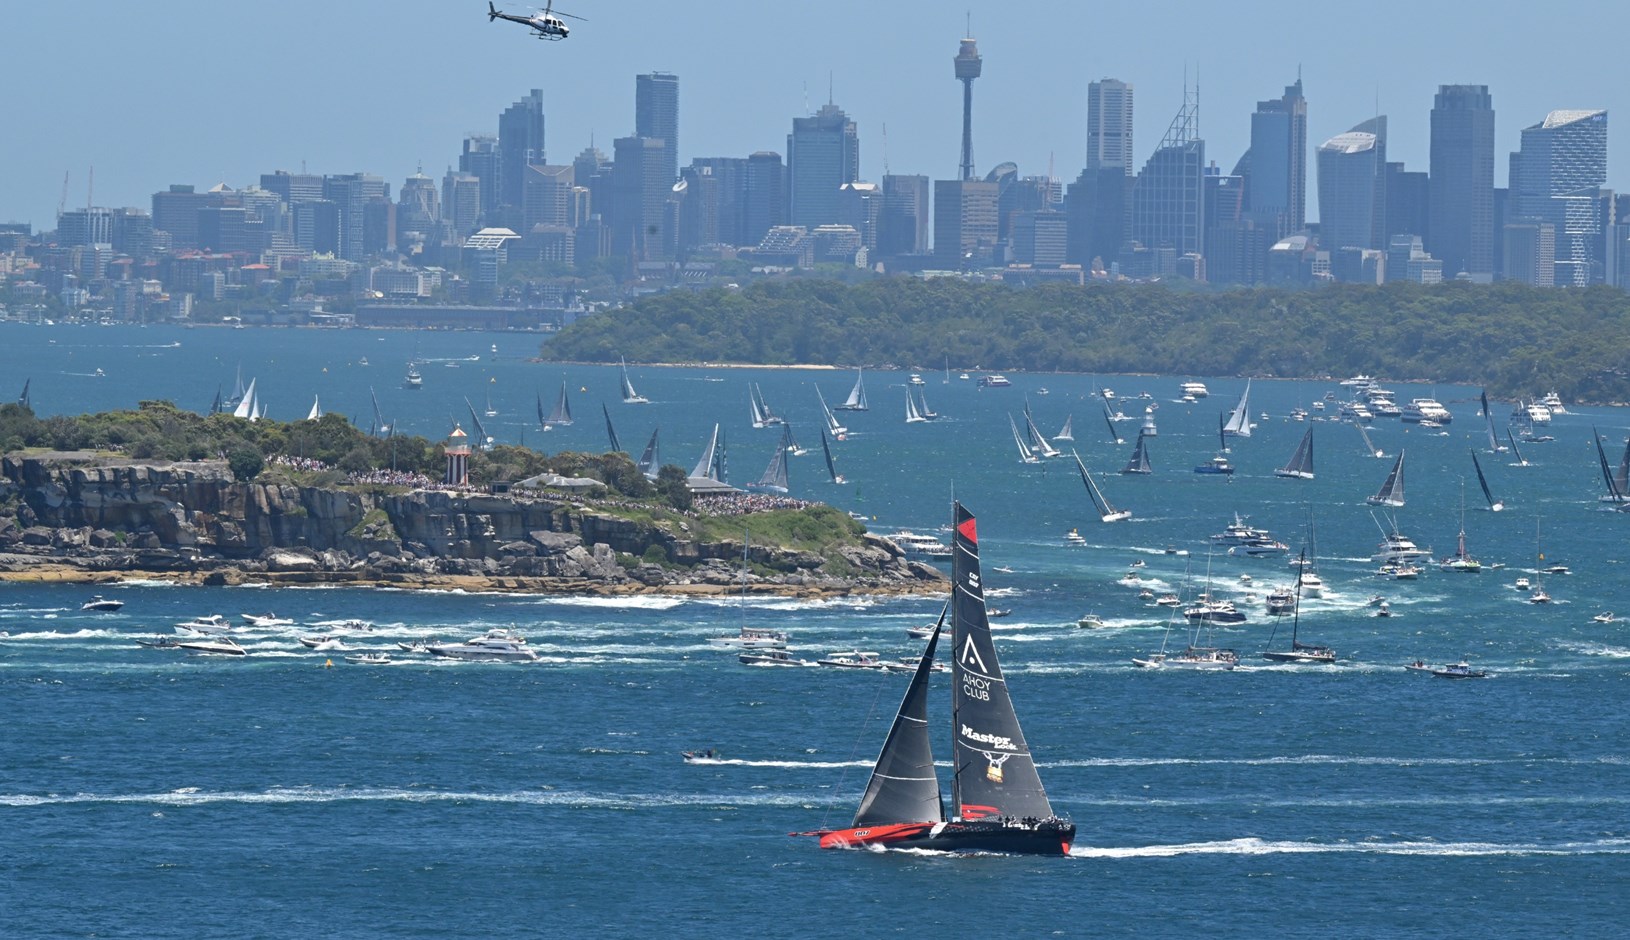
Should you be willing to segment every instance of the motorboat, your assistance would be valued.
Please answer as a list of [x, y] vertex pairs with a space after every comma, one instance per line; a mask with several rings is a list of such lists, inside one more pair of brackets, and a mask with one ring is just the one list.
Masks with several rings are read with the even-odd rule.
[[795, 658], [784, 649], [761, 649], [757, 650], [745, 650], [738, 655], [738, 659], [742, 664], [756, 666], [781, 667], [804, 667], [817, 665], [811, 661]]
[[510, 630], [495, 629], [481, 636], [472, 638], [461, 643], [428, 645], [427, 650], [434, 656], [464, 661], [528, 662], [538, 660], [538, 654], [525, 646], [527, 640]]
[[1317, 573], [1304, 567], [1298, 574], [1298, 586], [1303, 596], [1314, 598], [1323, 597], [1324, 583]]
[[1218, 624], [1238, 624], [1246, 621], [1246, 615], [1238, 610], [1231, 601], [1213, 599], [1208, 595], [1202, 594], [1196, 603], [1184, 609], [1183, 614], [1188, 620]]
[[1012, 608], [998, 608], [992, 607], [987, 609], [987, 618], [992, 619], [1007, 617], [1012, 614]]
[[1180, 384], [1180, 390], [1183, 395], [1196, 399], [1204, 398], [1209, 395], [1209, 391], [1204, 383], [1196, 381], [1188, 381]]
[[379, 665], [390, 664], [392, 660], [388, 652], [374, 651], [344, 656], [345, 661], [352, 664], [369, 665]]
[[1200, 474], [1209, 474], [1230, 475], [1234, 473], [1234, 469], [1225, 455], [1217, 454], [1206, 463], [1195, 467], [1194, 472]]
[[1608, 624], [1616, 622], [1616, 616], [1610, 611], [1606, 611], [1593, 616], [1592, 620], [1597, 623]]
[[1266, 608], [1268, 613], [1272, 615], [1280, 615], [1294, 612], [1296, 608], [1296, 602], [1295, 595], [1290, 588], [1279, 587], [1267, 594], [1266, 599]]
[[[920, 666], [918, 658], [906, 657], [898, 660], [882, 662], [883, 669], [888, 672], [916, 672]], [[933, 662], [926, 667], [929, 672], [942, 673], [947, 671], [946, 665], [939, 662]]]
[[884, 670], [885, 665], [876, 652], [854, 650], [850, 651], [829, 653], [825, 658], [817, 659], [818, 665], [844, 668], [854, 668]]
[[951, 548], [932, 535], [916, 533], [906, 530], [901, 530], [885, 537], [896, 544], [908, 557], [917, 556], [931, 558], [948, 558], [952, 555]]
[[1076, 626], [1082, 628], [1101, 628], [1106, 625], [1104, 620], [1094, 613], [1088, 613], [1079, 618], [1076, 622]]
[[107, 599], [100, 595], [95, 595], [81, 606], [81, 611], [108, 612], [116, 612], [124, 606], [125, 601], [114, 599]]
[[1529, 603], [1538, 604], [1551, 603], [1552, 597], [1544, 590], [1543, 586], [1536, 586], [1531, 590], [1527, 599]]
[[1134, 571], [1128, 571], [1119, 578], [1119, 584], [1130, 586], [1134, 586], [1142, 584], [1142, 578]]
[[1179, 596], [1174, 593], [1168, 593], [1160, 595], [1155, 601], [1155, 605], [1163, 607], [1182, 607], [1182, 602]]
[[138, 637], [135, 642], [140, 646], [151, 648], [170, 649], [179, 648], [179, 641], [171, 637], [161, 635], [150, 638], [142, 638]]
[[1426, 421], [1433, 421], [1440, 425], [1447, 425], [1453, 420], [1450, 412], [1436, 400], [1428, 398], [1416, 398], [1401, 407], [1400, 419], [1406, 423], [1422, 423]]
[[231, 621], [219, 614], [212, 614], [176, 624], [175, 628], [177, 633], [185, 633], [207, 635], [224, 635], [237, 629]]
[[404, 652], [429, 654], [429, 646], [437, 644], [439, 641], [434, 638], [430, 638], [406, 642], [398, 641], [397, 644], [398, 649]]
[[1012, 385], [1011, 381], [1001, 374], [989, 374], [981, 377], [978, 381], [978, 387], [1008, 387]]
[[1080, 535], [1077, 529], [1073, 528], [1065, 534], [1064, 539], [1066, 544], [1074, 546], [1084, 546], [1088, 544], [1086, 539]]
[[1229, 554], [1242, 554], [1253, 557], [1284, 554], [1288, 552], [1288, 544], [1269, 538], [1254, 540], [1234, 546], [1229, 549]]
[[1384, 536], [1371, 560], [1382, 564], [1402, 562], [1431, 557], [1431, 550], [1420, 548], [1412, 540], [1394, 530]]
[[221, 655], [242, 656], [247, 655], [247, 651], [230, 638], [222, 636], [207, 636], [194, 639], [182, 639], [175, 644], [177, 648], [192, 652]]
[[337, 635], [313, 635], [299, 637], [298, 642], [303, 646], [309, 649], [321, 649], [325, 647], [332, 649], [338, 648], [343, 638]]
[[926, 639], [933, 635], [936, 624], [931, 623], [923, 626], [910, 627], [906, 630], [908, 637], [915, 639]]
[[914, 386], [922, 386], [926, 384], [921, 375], [917, 373], [911, 373], [908, 379], [908, 384]]
[[1214, 534], [1210, 537], [1214, 543], [1230, 545], [1239, 545], [1259, 540], [1271, 538], [1269, 531], [1250, 526], [1236, 513], [1234, 517], [1234, 521], [1226, 526], [1223, 532]]
[[1473, 669], [1465, 660], [1457, 663], [1447, 664], [1431, 670], [1432, 674], [1438, 677], [1455, 679], [1486, 678], [1492, 675], [1485, 670]]
[[288, 618], [280, 618], [270, 612], [263, 614], [241, 614], [240, 616], [249, 626], [257, 628], [268, 628], [294, 625], [295, 621]]
[[1374, 616], [1384, 618], [1391, 617], [1393, 614], [1387, 601], [1383, 600], [1376, 607]]
[[1540, 398], [1538, 402], [1541, 406], [1545, 407], [1550, 414], [1555, 415], [1560, 415], [1569, 414], [1557, 391], [1554, 389]]
[[777, 649], [785, 649], [789, 638], [787, 632], [771, 629], [742, 626], [738, 635], [710, 638], [708, 642], [714, 645], [754, 650]]

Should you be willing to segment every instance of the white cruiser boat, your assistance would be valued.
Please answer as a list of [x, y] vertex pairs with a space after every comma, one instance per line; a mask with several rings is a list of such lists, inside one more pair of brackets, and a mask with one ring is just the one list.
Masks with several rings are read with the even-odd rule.
[[1569, 414], [1557, 391], [1554, 389], [1538, 400], [1540, 405], [1546, 408], [1551, 415], [1560, 415]]
[[779, 667], [805, 667], [817, 665], [816, 663], [806, 660], [794, 658], [785, 649], [768, 649], [766, 650], [750, 650], [744, 651], [738, 655], [739, 661], [745, 665]]
[[258, 615], [252, 614], [240, 614], [241, 618], [251, 627], [262, 628], [268, 628], [294, 625], [294, 620], [287, 618], [280, 618], [270, 612]]
[[1004, 376], [999, 374], [990, 374], [981, 377], [978, 381], [979, 387], [1008, 387], [1012, 385], [1011, 381]]
[[1372, 561], [1382, 564], [1395, 564], [1425, 558], [1430, 558], [1432, 550], [1420, 548], [1412, 540], [1393, 529], [1379, 544], [1377, 552], [1372, 557]]
[[1400, 417], [1403, 422], [1410, 423], [1420, 423], [1426, 421], [1434, 421], [1441, 425], [1446, 425], [1452, 422], [1452, 414], [1443, 406], [1435, 400], [1428, 398], [1417, 398], [1402, 407]]
[[817, 661], [819, 665], [844, 668], [854, 668], [884, 670], [886, 666], [877, 652], [853, 650], [845, 652], [834, 652]]
[[1232, 649], [1190, 646], [1180, 653], [1170, 654], [1158, 653], [1146, 659], [1132, 659], [1134, 665], [1143, 668], [1203, 670], [1232, 670], [1238, 663], [1238, 654]]
[[116, 612], [124, 606], [124, 601], [104, 598], [100, 595], [95, 595], [92, 599], [83, 604], [80, 609], [84, 611], [107, 612]]
[[371, 665], [379, 665], [390, 664], [392, 660], [389, 654], [385, 652], [374, 651], [355, 654], [344, 657], [345, 661], [352, 664]]
[[226, 637], [201, 637], [196, 639], [184, 639], [175, 644], [177, 648], [197, 653], [203, 653], [220, 655], [243, 656], [248, 652], [231, 639]]
[[914, 533], [907, 530], [901, 530], [885, 537], [896, 544], [908, 556], [918, 556], [934, 558], [948, 558], [952, 555], [951, 548], [932, 535]]
[[539, 658], [536, 652], [526, 647], [526, 640], [512, 631], [495, 629], [479, 637], [472, 638], [457, 644], [427, 645], [427, 651], [438, 657], [467, 661], [529, 662]]
[[175, 627], [176, 632], [189, 634], [222, 636], [231, 632], [236, 629], [234, 624], [224, 616], [217, 614], [212, 614], [207, 616], [199, 617], [179, 623]]
[[1188, 381], [1180, 384], [1180, 389], [1183, 395], [1198, 399], [1208, 397], [1209, 391], [1204, 383], [1196, 381]]
[[785, 649], [789, 639], [787, 632], [771, 629], [742, 626], [738, 635], [709, 638], [711, 644], [747, 650]]

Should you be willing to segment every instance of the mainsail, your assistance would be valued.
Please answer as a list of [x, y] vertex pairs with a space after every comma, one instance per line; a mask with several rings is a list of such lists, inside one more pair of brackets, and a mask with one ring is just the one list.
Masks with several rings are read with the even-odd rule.
[[1248, 400], [1251, 382], [1248, 378], [1246, 387], [1234, 409], [1230, 412], [1223, 426], [1223, 433], [1228, 436], [1251, 437], [1251, 428], [1249, 416], [1249, 404]]
[[1480, 486], [1489, 504], [1490, 510], [1495, 512], [1502, 511], [1504, 507], [1503, 501], [1497, 499], [1493, 496], [1477, 457], [1475, 449], [1471, 449], [1471, 454]]
[[1113, 416], [1106, 401], [1104, 404], [1104, 415], [1108, 429], [1109, 429], [1111, 442], [1118, 445], [1125, 442], [1118, 435]]
[[[925, 420], [934, 420], [938, 418], [938, 413], [934, 411], [928, 406], [924, 389], [920, 386], [916, 388], [916, 393], [918, 400], [918, 414]], [[911, 391], [908, 387], [908, 397]]]
[[1626, 492], [1614, 476], [1607, 459], [1600, 435], [1594, 426], [1592, 430], [1601, 470], [1608, 493], [1600, 499], [1606, 502], [1623, 503], [1626, 499]]
[[378, 403], [377, 396], [372, 386], [370, 386], [370, 394], [373, 412], [373, 427], [370, 434], [389, 434], [391, 427], [384, 419]]
[[1275, 470], [1275, 475], [1280, 477], [1304, 479], [1314, 479], [1313, 460], [1313, 427], [1309, 426], [1301, 439], [1299, 444], [1289, 462], [1283, 467]]
[[1374, 445], [1362, 423], [1354, 422], [1354, 426], [1359, 430], [1365, 444], [1367, 452], [1370, 455], [1377, 458], [1381, 458], [1385, 456], [1383, 451]]
[[1485, 419], [1487, 435], [1491, 454], [1503, 452], [1506, 448], [1499, 443], [1492, 414], [1487, 399], [1486, 390], [1481, 390], [1480, 395], [1481, 409]]
[[856, 827], [912, 822], [944, 822], [944, 810], [932, 754], [931, 737], [927, 714], [928, 689], [938, 643], [946, 615], [943, 610], [924, 651], [877, 760], [852, 825]]
[[1127, 510], [1119, 510], [1110, 505], [1086, 469], [1078, 455], [1072, 450], [1071, 454], [1077, 464], [1082, 479], [1092, 501], [1103, 522], [1107, 523], [1125, 520], [1131, 518], [1131, 512]]
[[1067, 416], [1060, 432], [1052, 438], [1056, 441], [1074, 442], [1074, 438], [1072, 428], [1073, 414]]
[[716, 475], [717, 469], [717, 453], [720, 432], [718, 423], [716, 423], [708, 444], [701, 457], [691, 472], [690, 477], [694, 478], [719, 479]]
[[255, 395], [256, 379], [252, 378], [247, 388], [241, 397], [233, 413], [235, 417], [252, 419], [256, 418], [255, 409]]
[[917, 423], [926, 422], [928, 419], [922, 415], [917, 406], [916, 400], [910, 388], [908, 386], [906, 400], [905, 423]]
[[839, 410], [864, 411], [869, 410], [863, 380], [863, 370], [857, 370], [857, 380], [848, 397], [843, 403], [835, 407]]
[[1512, 434], [1508, 426], [1507, 433], [1507, 437], [1513, 457], [1515, 458], [1515, 466], [1528, 466], [1528, 462], [1523, 458]]
[[1034, 455], [1022, 436], [1011, 414], [1009, 413], [1010, 427], [1020, 455], [1021, 462], [1029, 464], [1038, 463], [1039, 459]]
[[788, 446], [790, 438], [789, 430], [784, 426], [782, 438], [761, 478], [757, 482], [746, 486], [751, 490], [784, 494], [788, 493]]
[[1627, 439], [1625, 450], [1617, 469], [1615, 476], [1615, 483], [1620, 493], [1630, 496], [1630, 439]]
[[1404, 491], [1402, 470], [1405, 453], [1402, 448], [1390, 472], [1379, 491], [1374, 495], [1366, 498], [1369, 504], [1394, 507], [1402, 507], [1404, 503]]
[[[31, 409], [30, 389], [31, 381], [31, 377], [25, 379], [25, 384], [18, 399], [18, 404], [25, 409]], [[219, 399], [220, 393], [218, 388], [216, 395], [217, 404], [214, 409], [218, 411]]]
[[762, 428], [784, 423], [782, 418], [774, 413], [767, 404], [757, 383], [749, 383], [751, 418], [753, 428]]
[[654, 480], [658, 475], [660, 463], [658, 434], [660, 429], [658, 428], [653, 430], [651, 437], [637, 465], [638, 469], [648, 478]]
[[1124, 475], [1129, 474], [1147, 475], [1152, 473], [1146, 445], [1146, 435], [1140, 433], [1137, 439], [1134, 451], [1125, 466], [1119, 472]]
[[477, 415], [476, 411], [466, 395], [464, 399], [472, 419], [472, 424], [476, 432], [475, 443], [479, 449], [489, 449], [493, 443], [493, 438], [487, 434]]
[[1060, 457], [1062, 452], [1052, 446], [1044, 435], [1042, 435], [1034, 421], [1027, 400], [1025, 400], [1024, 411], [1029, 438], [1028, 442], [1033, 452], [1045, 457]]
[[323, 415], [320, 405], [320, 397], [314, 395], [314, 402], [312, 407], [308, 413], [306, 420], [319, 420]]
[[817, 394], [820, 402], [827, 431], [837, 438], [841, 440], [848, 430], [838, 422], [830, 407], [826, 403], [817, 385]]
[[607, 406], [602, 401], [602, 409], [610, 445], [610, 451], [614, 453], [623, 451], [613, 425]]
[[629, 378], [625, 360], [619, 357], [622, 399], [625, 403], [635, 404], [640, 403], [649, 403], [648, 399], [638, 394], [633, 387]]
[[1013, 708], [990, 631], [981, 577], [975, 517], [958, 502], [955, 506], [952, 577], [953, 729], [953, 814], [964, 820], [990, 816], [1048, 818], [1054, 815]]

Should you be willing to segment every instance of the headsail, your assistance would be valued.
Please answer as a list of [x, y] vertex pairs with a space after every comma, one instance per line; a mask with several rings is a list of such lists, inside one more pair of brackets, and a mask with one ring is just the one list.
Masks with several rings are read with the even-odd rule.
[[1058, 434], [1052, 438], [1056, 441], [1074, 442], [1072, 427], [1073, 414], [1069, 414]]
[[847, 432], [846, 428], [839, 423], [817, 386], [816, 391], [820, 402], [827, 431], [837, 438], [841, 440]]
[[319, 420], [323, 415], [320, 405], [320, 396], [314, 396], [314, 402], [312, 407], [308, 413], [306, 420]]
[[572, 424], [573, 420], [569, 402], [566, 382], [563, 379], [557, 401], [549, 416], [542, 421], [545, 428], [556, 426], [568, 426]]
[[1507, 449], [1499, 443], [1492, 414], [1487, 399], [1486, 390], [1481, 390], [1480, 399], [1482, 413], [1485, 418], [1486, 429], [1490, 452], [1497, 454]]
[[981, 578], [975, 517], [959, 503], [954, 506], [952, 632], [954, 814], [964, 820], [992, 816], [1048, 818], [1054, 815], [1013, 708], [990, 631]]
[[788, 443], [790, 439], [790, 430], [784, 425], [782, 438], [761, 478], [757, 482], [746, 486], [750, 490], [783, 494], [788, 493]]
[[1385, 456], [1383, 451], [1374, 445], [1367, 432], [1364, 425], [1359, 422], [1354, 422], [1354, 426], [1358, 429], [1364, 441], [1366, 448], [1368, 454], [1377, 458], [1381, 458]]
[[1026, 398], [1024, 406], [1024, 412], [1029, 439], [1029, 444], [1033, 452], [1045, 457], [1060, 457], [1062, 452], [1052, 446], [1040, 431], [1035, 423]]
[[1503, 501], [1497, 499], [1493, 496], [1477, 457], [1475, 449], [1471, 449], [1471, 454], [1479, 483], [1491, 510], [1497, 512], [1502, 511], [1504, 507]]
[[927, 716], [928, 687], [939, 639], [946, 615], [944, 610], [930, 637], [877, 760], [852, 825], [856, 827], [911, 822], [944, 822], [944, 810], [932, 754], [931, 737]]
[[717, 480], [716, 471], [716, 455], [719, 438], [719, 425], [715, 424], [709, 443], [690, 474], [691, 478], [708, 478]]
[[1078, 454], [1072, 450], [1071, 454], [1077, 464], [1080, 475], [1092, 501], [1103, 522], [1108, 523], [1118, 521], [1123, 521], [1131, 517], [1131, 512], [1127, 510], [1119, 510], [1109, 504], [1099, 488], [1086, 469]]
[[241, 397], [233, 413], [235, 417], [253, 419], [255, 415], [255, 395], [256, 379], [252, 378], [244, 393]]
[[1402, 507], [1404, 503], [1404, 490], [1402, 470], [1405, 452], [1402, 448], [1392, 468], [1382, 486], [1375, 495], [1366, 498], [1370, 504], [1394, 507]]
[[916, 400], [910, 388], [908, 386], [906, 400], [905, 423], [920, 423], [929, 420], [922, 415], [917, 406]]
[[648, 399], [638, 394], [634, 389], [631, 383], [626, 366], [626, 362], [620, 357], [619, 361], [622, 398], [625, 403], [649, 403]]
[[824, 428], [821, 433], [822, 437], [822, 446], [826, 464], [832, 483], [837, 484], [845, 483], [846, 481], [842, 476], [837, 473], [833, 456], [831, 452], [828, 440]]
[[1021, 434], [1011, 414], [1009, 414], [1010, 426], [1022, 463], [1032, 464], [1039, 462], [1039, 458], [1035, 456]]
[[[25, 409], [31, 409], [30, 388], [31, 382], [31, 378], [25, 378], [25, 384], [18, 399], [18, 404]], [[219, 404], [220, 392], [218, 387], [216, 395], [216, 405], [213, 410], [219, 411]]]

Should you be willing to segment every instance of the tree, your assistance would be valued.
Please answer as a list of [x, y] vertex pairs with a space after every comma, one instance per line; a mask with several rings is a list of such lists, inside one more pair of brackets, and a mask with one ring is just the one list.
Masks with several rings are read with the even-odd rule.
[[232, 449], [228, 455], [228, 464], [235, 480], [239, 482], [248, 482], [254, 479], [264, 468], [264, 458], [258, 450], [245, 446]]
[[688, 511], [692, 508], [693, 498], [687, 483], [687, 474], [680, 467], [671, 464], [660, 467], [655, 483], [656, 490], [677, 510]]

